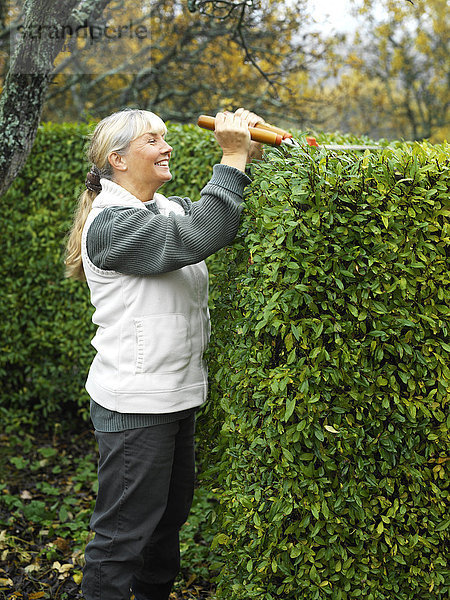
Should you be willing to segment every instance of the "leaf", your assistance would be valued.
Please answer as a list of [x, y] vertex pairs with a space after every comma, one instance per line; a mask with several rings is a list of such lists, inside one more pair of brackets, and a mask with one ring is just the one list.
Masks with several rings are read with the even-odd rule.
[[435, 531], [442, 532], [440, 531], [445, 531], [450, 525], [450, 519], [445, 519], [442, 521], [435, 527]]
[[287, 399], [286, 404], [286, 408], [283, 420], [287, 422], [292, 415], [295, 409], [296, 403], [296, 397], [292, 397]]
[[358, 311], [356, 307], [350, 304], [347, 307], [349, 311], [354, 317], [358, 317]]
[[416, 408], [415, 404], [412, 403], [408, 405], [408, 411], [414, 421], [416, 418]]
[[323, 500], [322, 503], [321, 509], [325, 519], [328, 519], [330, 515], [329, 509], [327, 504], [325, 500]]
[[80, 585], [82, 581], [83, 577], [83, 573], [81, 572], [75, 572], [72, 576], [73, 579], [77, 585]]
[[323, 331], [324, 325], [323, 321], [322, 320], [318, 325], [313, 327], [314, 334], [313, 339], [318, 339], [321, 335]]
[[294, 462], [294, 457], [292, 453], [287, 448], [283, 447], [282, 450], [283, 454], [289, 462]]
[[285, 345], [287, 350], [289, 351], [292, 349], [293, 345], [293, 336], [291, 332], [287, 334], [285, 338]]
[[32, 564], [25, 566], [24, 570], [26, 573], [30, 573], [39, 571], [41, 567], [39, 564]]
[[324, 425], [324, 429], [331, 433], [336, 434], [340, 433], [338, 432], [340, 431], [336, 430], [333, 426], [328, 425]]

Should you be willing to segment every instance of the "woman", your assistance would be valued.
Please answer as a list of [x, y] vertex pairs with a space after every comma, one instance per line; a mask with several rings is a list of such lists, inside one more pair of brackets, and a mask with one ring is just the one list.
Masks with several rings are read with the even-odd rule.
[[197, 202], [177, 197], [166, 198], [156, 191], [171, 178], [170, 163], [172, 148], [165, 139], [166, 127], [161, 119], [149, 111], [123, 110], [102, 120], [94, 131], [87, 156], [92, 164], [68, 241], [66, 263], [68, 276], [87, 280], [95, 310], [93, 320], [98, 329], [92, 342], [97, 351], [85, 385], [91, 397], [91, 415], [99, 448], [98, 495], [91, 523], [96, 536], [87, 546], [82, 588], [86, 600], [129, 600], [131, 590], [137, 600], [167, 600], [180, 565], [178, 532], [188, 515], [193, 497], [195, 410], [206, 400], [207, 376], [203, 355], [209, 340], [209, 317], [207, 303], [208, 275], [203, 259], [234, 240], [239, 224], [243, 191], [249, 180], [244, 172], [250, 154], [261, 151], [250, 140], [248, 128], [263, 120], [243, 108], [233, 113], [217, 114], [215, 136], [223, 155]]

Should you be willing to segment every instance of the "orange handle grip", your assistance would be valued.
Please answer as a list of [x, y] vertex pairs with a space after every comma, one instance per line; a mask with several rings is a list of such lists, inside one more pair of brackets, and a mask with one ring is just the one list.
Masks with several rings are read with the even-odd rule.
[[293, 138], [292, 134], [286, 131], [281, 128], [265, 123], [259, 123], [255, 126], [258, 128], [265, 129], [265, 130], [274, 132], [282, 136], [283, 139], [289, 138]]
[[313, 137], [307, 136], [306, 139], [307, 143], [309, 146], [313, 146], [318, 147], [318, 144], [315, 138]]
[[[282, 142], [282, 135], [274, 131], [263, 128], [259, 125], [256, 127], [249, 127], [250, 136], [253, 141], [279, 146]], [[204, 115], [200, 115], [197, 124], [202, 128], [214, 131], [215, 127], [215, 117]]]

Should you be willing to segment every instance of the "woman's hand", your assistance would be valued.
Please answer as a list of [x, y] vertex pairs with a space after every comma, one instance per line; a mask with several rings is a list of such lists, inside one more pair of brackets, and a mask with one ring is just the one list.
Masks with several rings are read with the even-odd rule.
[[[240, 108], [235, 111], [236, 115], [240, 116], [248, 123], [248, 127], [255, 127], [259, 123], [264, 123], [265, 121], [258, 115], [243, 108]], [[257, 142], [251, 141], [249, 150], [248, 154], [247, 163], [249, 163], [254, 159], [261, 159], [263, 154], [263, 145]]]
[[251, 140], [247, 122], [241, 116], [234, 113], [220, 112], [215, 116], [215, 129], [214, 134], [218, 143], [221, 146], [223, 154], [221, 164], [225, 164], [237, 168], [244, 172], [247, 161]]
[[226, 112], [217, 113], [215, 120], [215, 137], [222, 149], [223, 153], [221, 164], [225, 164], [239, 169], [244, 172], [246, 164], [253, 158], [260, 158], [262, 155], [262, 145], [251, 141], [250, 134], [248, 128], [254, 126], [264, 120], [256, 114], [242, 108], [237, 109], [234, 113]]

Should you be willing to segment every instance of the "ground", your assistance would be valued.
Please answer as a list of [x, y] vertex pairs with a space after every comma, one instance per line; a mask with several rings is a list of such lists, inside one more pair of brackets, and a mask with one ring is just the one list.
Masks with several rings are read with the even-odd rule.
[[[87, 424], [77, 434], [57, 427], [50, 433], [41, 434], [25, 432], [16, 423], [0, 435], [0, 600], [82, 600], [80, 589], [83, 561], [83, 549], [90, 534], [88, 524], [95, 499], [97, 458], [94, 435]], [[175, 585], [171, 600], [204, 600], [214, 598], [214, 586], [209, 582], [212, 576], [209, 567], [209, 543], [202, 531], [205, 515], [210, 507], [211, 500], [203, 490], [197, 489], [192, 513], [182, 532], [181, 545], [184, 569]]]

